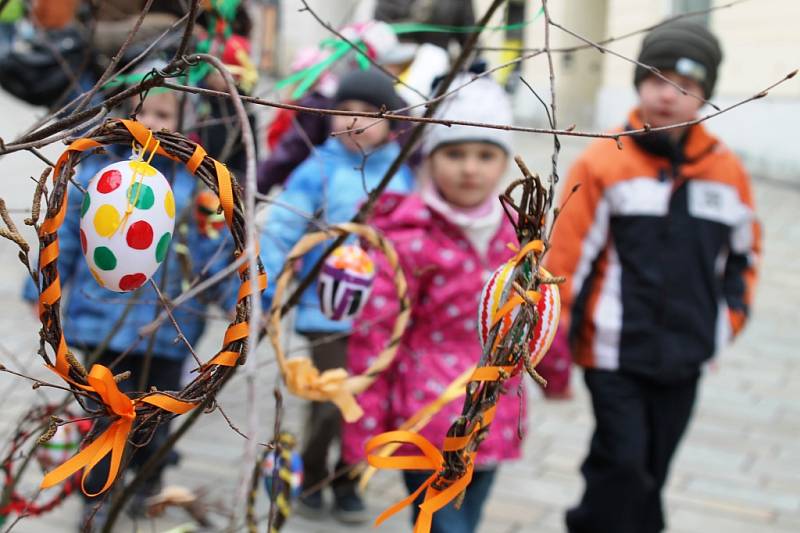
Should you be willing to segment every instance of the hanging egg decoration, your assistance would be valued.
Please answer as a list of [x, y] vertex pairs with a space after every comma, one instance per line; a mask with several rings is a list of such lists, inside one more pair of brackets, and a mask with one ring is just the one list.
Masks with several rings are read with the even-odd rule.
[[318, 280], [318, 292], [322, 313], [331, 320], [342, 320], [351, 319], [358, 315], [365, 305], [375, 277], [375, 266], [373, 261], [365, 251], [358, 245], [343, 245], [336, 249], [325, 261]]
[[139, 288], [152, 276], [166, 257], [174, 230], [175, 212], [175, 199], [169, 183], [158, 170], [146, 162], [139, 160], [129, 160], [113, 163], [103, 168], [90, 180], [81, 206], [80, 235], [81, 247], [90, 270], [99, 285], [115, 292], [128, 292]]
[[[530, 336], [529, 348], [530, 352], [530, 362], [535, 366], [544, 356], [550, 348], [558, 326], [560, 314], [560, 297], [558, 286], [554, 284], [540, 284], [539, 291], [540, 297], [536, 307], [539, 318]], [[513, 280], [514, 261], [510, 261], [498, 268], [488, 280], [481, 292], [478, 316], [478, 333], [481, 346], [485, 353], [487, 348], [486, 344], [491, 330], [495, 315], [505, 302], [502, 299], [504, 290]], [[496, 338], [502, 339], [510, 330], [514, 320], [520, 310], [518, 306], [502, 318]], [[552, 277], [544, 268], [540, 268], [540, 273], [546, 277]]]
[[281, 432], [279, 439], [281, 446], [281, 453], [277, 454], [275, 449], [268, 451], [265, 455], [261, 465], [264, 482], [267, 495], [271, 497], [273, 493], [273, 481], [277, 475], [278, 482], [274, 488], [275, 494], [284, 494], [291, 502], [301, 495], [303, 481], [303, 463], [301, 455], [295, 449], [296, 439], [290, 434]]
[[220, 202], [218, 196], [209, 190], [203, 190], [196, 196], [194, 214], [199, 233], [204, 236], [211, 239], [216, 239], [226, 224], [224, 214], [219, 212]]

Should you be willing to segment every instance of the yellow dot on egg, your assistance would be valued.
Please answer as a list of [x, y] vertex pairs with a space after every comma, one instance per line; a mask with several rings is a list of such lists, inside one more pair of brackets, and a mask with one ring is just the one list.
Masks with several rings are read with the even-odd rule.
[[174, 218], [175, 214], [175, 207], [174, 196], [172, 191], [167, 191], [164, 201], [164, 205], [166, 212], [170, 218]]
[[147, 163], [143, 161], [132, 161], [128, 163], [130, 167], [134, 172], [144, 176], [152, 176], [156, 174], [157, 170], [153, 167]]
[[116, 231], [120, 224], [120, 215], [116, 208], [109, 204], [104, 204], [96, 212], [93, 221], [95, 230], [101, 237], [109, 237]]

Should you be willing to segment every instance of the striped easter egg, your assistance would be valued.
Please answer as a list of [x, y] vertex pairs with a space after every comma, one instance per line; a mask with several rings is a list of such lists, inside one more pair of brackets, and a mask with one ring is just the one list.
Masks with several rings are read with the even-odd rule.
[[324, 262], [318, 281], [317, 289], [322, 313], [331, 320], [345, 320], [354, 318], [363, 308], [371, 291], [376, 272], [374, 262], [364, 250], [358, 245], [344, 245], [336, 249]]
[[175, 201], [169, 182], [157, 169], [143, 161], [126, 160], [113, 163], [103, 168], [89, 182], [80, 211], [80, 238], [82, 250], [90, 270], [96, 280], [101, 286], [116, 292], [128, 292], [139, 288], [151, 278], [165, 258], [173, 235], [175, 215]]
[[[552, 342], [558, 326], [560, 311], [560, 297], [557, 285], [551, 284], [542, 284], [539, 290], [541, 297], [537, 305], [539, 319], [530, 336], [529, 344], [531, 361], [535, 366], [547, 352]], [[488, 280], [481, 293], [478, 314], [478, 333], [481, 346], [485, 353], [487, 340], [492, 326], [493, 318], [511, 294], [510, 290], [505, 299], [503, 294], [506, 288], [510, 285], [515, 265], [510, 261], [497, 269]], [[520, 308], [519, 306], [502, 318], [498, 334], [501, 338], [507, 334]], [[543, 276], [551, 276], [545, 269], [539, 268]]]

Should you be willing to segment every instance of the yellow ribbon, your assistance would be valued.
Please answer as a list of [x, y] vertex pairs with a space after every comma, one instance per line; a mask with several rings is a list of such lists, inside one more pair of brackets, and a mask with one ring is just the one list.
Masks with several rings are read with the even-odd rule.
[[[86, 379], [89, 385], [75, 384], [83, 389], [97, 394], [109, 411], [118, 417], [99, 437], [71, 458], [46, 474], [40, 485], [42, 489], [51, 487], [67, 479], [80, 469], [84, 469], [81, 481], [81, 490], [88, 496], [92, 497], [103, 493], [113, 484], [119, 471], [125, 447], [136, 416], [135, 407], [137, 403], [144, 402], [177, 414], [182, 414], [192, 409], [196, 404], [175, 399], [163, 394], [156, 393], [140, 398], [135, 401], [120, 391], [110, 370], [105, 366], [95, 364]], [[95, 493], [88, 493], [85, 487], [85, 481], [92, 469], [111, 452], [111, 461], [106, 481], [101, 490]], [[66, 381], [73, 382], [68, 376], [61, 375]]]
[[341, 368], [327, 370], [321, 373], [306, 356], [289, 359], [286, 363], [285, 374], [286, 385], [289, 391], [298, 396], [314, 401], [331, 401], [339, 408], [346, 422], [356, 422], [363, 414], [363, 410], [358, 404], [347, 386], [348, 372]]

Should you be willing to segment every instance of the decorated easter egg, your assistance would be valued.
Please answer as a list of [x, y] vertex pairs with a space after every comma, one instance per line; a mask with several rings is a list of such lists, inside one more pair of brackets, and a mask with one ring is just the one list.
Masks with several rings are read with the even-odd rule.
[[[277, 495], [280, 493], [287, 494], [291, 500], [296, 499], [301, 493], [303, 482], [303, 462], [300, 454], [292, 449], [284, 450], [280, 456], [273, 450], [267, 453], [262, 464], [262, 474], [267, 495], [272, 495], [273, 487], [273, 483], [276, 473], [278, 481], [274, 489]], [[288, 493], [285, 491], [288, 487]]]
[[367, 253], [357, 245], [345, 245], [336, 249], [325, 261], [318, 280], [318, 291], [322, 313], [327, 317], [333, 320], [353, 319], [363, 308], [369, 295], [375, 276], [375, 268], [374, 263]]
[[225, 221], [224, 214], [219, 212], [220, 201], [216, 194], [209, 190], [203, 190], [196, 197], [194, 214], [196, 223], [200, 234], [209, 238], [215, 239], [219, 236], [219, 232], [225, 227]]
[[173, 193], [167, 180], [157, 169], [142, 161], [119, 161], [103, 168], [90, 181], [81, 207], [80, 236], [82, 250], [93, 276], [100, 285], [115, 292], [128, 292], [141, 287], [155, 272], [166, 257], [174, 230], [175, 202]]
[[[531, 362], [536, 365], [547, 352], [551, 345], [557, 329], [560, 315], [560, 297], [557, 284], [541, 284], [539, 288], [540, 298], [536, 306], [539, 318], [538, 322], [530, 335], [529, 345]], [[503, 298], [504, 291], [511, 283], [515, 264], [511, 260], [498, 268], [489, 279], [482, 290], [478, 315], [478, 330], [479, 338], [482, 348], [486, 351], [486, 343], [490, 333], [495, 314], [507, 302]], [[520, 309], [519, 305], [502, 318], [498, 333], [501, 339], [508, 333]], [[549, 273], [544, 269], [540, 267], [540, 273], [545, 276], [550, 277]]]

